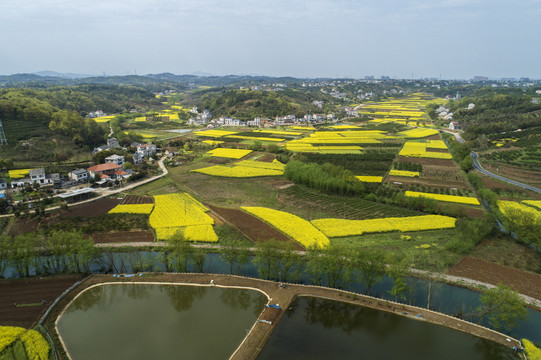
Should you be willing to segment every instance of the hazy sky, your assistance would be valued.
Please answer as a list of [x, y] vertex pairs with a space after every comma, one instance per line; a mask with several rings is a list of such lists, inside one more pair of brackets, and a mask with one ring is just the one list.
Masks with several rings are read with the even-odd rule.
[[91, 74], [142, 74], [168, 72], [185, 75], [199, 70], [217, 75], [234, 74], [261, 74], [275, 76], [320, 77], [383, 75], [405, 78], [416, 77], [469, 78], [473, 76], [541, 78], [541, 0], [243, 0], [0, 0], [0, 74], [7, 74], [47, 70]]

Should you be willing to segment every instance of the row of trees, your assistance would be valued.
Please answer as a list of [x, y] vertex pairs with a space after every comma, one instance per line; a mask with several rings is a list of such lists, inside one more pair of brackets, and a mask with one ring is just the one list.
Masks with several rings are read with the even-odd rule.
[[358, 195], [364, 192], [364, 185], [356, 179], [352, 172], [341, 167], [327, 163], [322, 165], [313, 163], [307, 164], [297, 160], [293, 160], [288, 162], [285, 168], [284, 175], [290, 180], [298, 184], [302, 184], [326, 193], [342, 195]]
[[[288, 242], [269, 241], [257, 244], [255, 248], [250, 249], [246, 244], [232, 239], [223, 245], [220, 255], [221, 259], [229, 265], [229, 273], [236, 274], [251, 261], [257, 267], [260, 278], [277, 280], [283, 282], [299, 282], [303, 274], [307, 275], [311, 283], [337, 288], [348, 288], [355, 282], [363, 283], [369, 296], [372, 288], [387, 275], [392, 281], [392, 286], [388, 293], [397, 301], [404, 301], [411, 289], [405, 281], [412, 260], [397, 253], [384, 254], [381, 250], [355, 249], [333, 246], [326, 250], [310, 250], [304, 255], [294, 249], [293, 244]], [[63, 272], [80, 273], [88, 273], [92, 263], [100, 263], [103, 271], [111, 272], [144, 271], [158, 271], [158, 261], [163, 264], [166, 272], [204, 272], [207, 258], [206, 249], [193, 247], [178, 233], [163, 250], [160, 256], [155, 256], [150, 253], [132, 252], [121, 257], [112, 252], [99, 253], [92, 240], [75, 231], [54, 231], [44, 238], [30, 234], [17, 236], [13, 239], [7, 236], [0, 237], [0, 275], [4, 274], [8, 266], [12, 267], [19, 276], [29, 276], [33, 270], [40, 275]], [[523, 301], [515, 292], [503, 286], [486, 291], [481, 298], [481, 305], [475, 313], [467, 315], [482, 320], [486, 317], [492, 326], [498, 329], [507, 329], [516, 325], [517, 320], [524, 319], [527, 314]], [[438, 278], [427, 281], [427, 308], [431, 303], [432, 290]]]
[[4, 235], [0, 236], [0, 277], [3, 277], [8, 267], [12, 267], [18, 276], [26, 277], [31, 275], [32, 271], [41, 275], [51, 274], [63, 272], [76, 273], [82, 273], [89, 272], [90, 265], [95, 261], [99, 254], [99, 250], [94, 247], [94, 243], [91, 239], [84, 237], [82, 233], [77, 231], [53, 231], [46, 237], [29, 233], [17, 236], [14, 238]]

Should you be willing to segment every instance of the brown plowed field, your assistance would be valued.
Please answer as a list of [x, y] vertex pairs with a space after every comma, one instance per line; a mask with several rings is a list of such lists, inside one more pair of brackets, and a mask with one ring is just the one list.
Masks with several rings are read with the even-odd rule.
[[[65, 276], [38, 277], [32, 278], [0, 280], [0, 325], [20, 326], [26, 328], [31, 328], [45, 312], [53, 301], [68, 288], [83, 277], [79, 275], [63, 275]], [[34, 306], [20, 306], [22, 304], [40, 304], [42, 300], [46, 300], [45, 304]], [[19, 307], [15, 305], [19, 304]]]
[[77, 217], [91, 217], [105, 215], [112, 209], [120, 203], [120, 200], [116, 199], [101, 199], [92, 202], [77, 206], [71, 207], [66, 211], [62, 213], [62, 216]]
[[154, 202], [154, 198], [150, 196], [131, 195], [127, 195], [123, 200], [122, 198], [121, 204], [125, 205], [128, 204], [153, 204]]
[[37, 230], [39, 225], [39, 222], [33, 219], [23, 218], [16, 218], [8, 233], [9, 236], [14, 237], [26, 233]]
[[399, 161], [401, 162], [405, 162], [416, 163], [424, 165], [435, 165], [440, 166], [453, 167], [455, 166], [452, 160], [446, 159], [423, 158], [422, 158], [399, 156]]
[[272, 163], [275, 158], [276, 157], [272, 154], [265, 154], [265, 155], [257, 160], [258, 161], [263, 162]]
[[388, 183], [393, 183], [398, 182], [404, 184], [418, 184], [431, 187], [438, 188], [445, 188], [452, 189], [450, 188], [463, 189], [467, 189], [466, 183], [458, 181], [450, 181], [434, 179], [420, 178], [413, 178], [397, 176], [387, 176], [386, 181]]
[[256, 242], [260, 242], [267, 241], [272, 239], [287, 242], [293, 242], [297, 250], [305, 250], [300, 245], [289, 238], [279, 231], [257, 218], [241, 210], [237, 209], [220, 208], [212, 205], [204, 204], [210, 209], [224, 219], [229, 223], [237, 228], [250, 239]]
[[449, 272], [450, 275], [460, 276], [496, 285], [500, 283], [512, 288], [516, 291], [534, 298], [541, 300], [541, 275], [497, 264], [474, 258], [466, 256], [459, 261]]
[[95, 233], [90, 235], [96, 244], [101, 243], [125, 243], [150, 242], [154, 242], [154, 237], [152, 232], [148, 231], [123, 231], [121, 232]]

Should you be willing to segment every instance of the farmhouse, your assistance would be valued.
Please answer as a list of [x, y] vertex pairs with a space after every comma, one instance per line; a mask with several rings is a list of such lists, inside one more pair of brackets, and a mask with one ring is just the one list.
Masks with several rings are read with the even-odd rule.
[[37, 169], [33, 169], [29, 170], [29, 176], [32, 183], [44, 184], [48, 183], [47, 182], [46, 176], [44, 168], [41, 168]]
[[449, 129], [453, 130], [460, 129], [461, 129], [461, 128], [458, 122], [457, 121], [453, 121], [449, 123]]
[[121, 166], [123, 165], [125, 161], [124, 156], [118, 155], [114, 154], [116, 155], [112, 155], [105, 158], [105, 163], [113, 163], [118, 165]]
[[7, 189], [7, 185], [8, 185], [6, 180], [4, 179], [0, 179], [0, 189]]
[[86, 181], [88, 177], [88, 171], [84, 169], [81, 168], [68, 172], [68, 177], [72, 180], [74, 180], [80, 182]]
[[118, 165], [113, 163], [107, 163], [103, 164], [99, 164], [91, 167], [87, 169], [91, 177], [95, 178], [98, 173], [101, 177], [114, 177], [114, 175], [115, 171], [120, 170], [121, 166]]
[[152, 156], [156, 154], [156, 147], [154, 144], [150, 143], [151, 144], [147, 144], [139, 145], [137, 148], [137, 152], [144, 157], [148, 157]]

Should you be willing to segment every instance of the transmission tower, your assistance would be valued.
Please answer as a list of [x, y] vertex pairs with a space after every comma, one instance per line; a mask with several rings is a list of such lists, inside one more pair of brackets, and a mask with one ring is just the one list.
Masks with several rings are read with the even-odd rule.
[[3, 127], [1, 119], [0, 120], [0, 145], [8, 145], [7, 139], [3, 129]]

